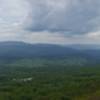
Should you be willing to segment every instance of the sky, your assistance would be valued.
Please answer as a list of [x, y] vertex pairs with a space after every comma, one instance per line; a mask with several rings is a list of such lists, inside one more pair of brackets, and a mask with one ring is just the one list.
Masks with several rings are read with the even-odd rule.
[[48, 43], [65, 45], [66, 44], [100, 44], [100, 0], [0, 0], [0, 41], [21, 41], [31, 43]]

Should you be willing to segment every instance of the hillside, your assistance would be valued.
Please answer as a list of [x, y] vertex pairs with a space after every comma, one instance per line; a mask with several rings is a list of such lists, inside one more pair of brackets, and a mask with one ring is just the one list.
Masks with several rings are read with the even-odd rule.
[[[77, 60], [81, 58], [87, 60], [87, 61], [91, 61], [95, 62], [99, 61], [100, 57], [100, 50], [99, 48], [95, 49], [97, 48], [85, 48], [90, 46], [88, 46], [80, 45], [82, 46], [74, 45], [67, 45], [63, 46], [59, 45], [47, 44], [31, 44], [20, 42], [0, 42], [0, 57], [1, 61], [3, 59], [7, 60], [26, 59], [41, 58], [51, 59], [55, 58], [59, 59], [64, 58], [69, 59], [73, 58], [77, 59]], [[80, 47], [81, 49], [78, 48]]]

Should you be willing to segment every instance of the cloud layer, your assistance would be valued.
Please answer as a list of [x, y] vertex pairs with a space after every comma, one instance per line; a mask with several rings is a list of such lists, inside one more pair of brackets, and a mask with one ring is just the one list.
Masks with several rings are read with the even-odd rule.
[[[98, 0], [0, 0], [0, 39], [3, 40], [21, 40], [27, 42], [35, 43], [39, 42], [46, 43], [56, 43], [60, 44], [75, 43], [100, 43], [100, 1]], [[12, 36], [13, 39], [9, 38]]]
[[32, 31], [41, 31], [45, 30], [52, 31], [67, 31], [74, 34], [78, 34], [85, 33], [89, 32], [96, 31], [100, 25], [100, 1], [98, 0], [66, 0], [41, 0], [41, 2], [38, 0], [39, 1], [34, 0], [30, 0], [31, 4], [32, 13], [31, 14], [31, 20], [29, 28]]
[[27, 8], [28, 10], [28, 8], [25, 3], [25, 2], [22, 1], [24, 0], [0, 0], [0, 32], [1, 30], [4, 31], [9, 30], [15, 28], [20, 27], [21, 23], [22, 24], [26, 17], [28, 12]]

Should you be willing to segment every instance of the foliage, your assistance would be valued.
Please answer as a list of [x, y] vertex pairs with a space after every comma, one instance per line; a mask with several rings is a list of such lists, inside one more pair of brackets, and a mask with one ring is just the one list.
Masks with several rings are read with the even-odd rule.
[[[83, 65], [83, 60], [81, 61], [80, 59], [79, 63], [81, 64], [76, 64], [77, 63], [75, 59], [74, 61], [73, 59], [72, 62], [75, 61], [75, 63], [74, 64], [70, 64], [69, 64], [67, 59], [52, 59], [54, 60], [46, 59], [24, 59], [20, 60], [17, 60], [12, 62], [0, 64], [0, 100], [89, 100], [93, 98], [100, 98], [99, 96], [100, 94], [100, 65]], [[70, 63], [71, 63], [71, 60], [70, 58]], [[82, 61], [82, 65], [81, 63]]]

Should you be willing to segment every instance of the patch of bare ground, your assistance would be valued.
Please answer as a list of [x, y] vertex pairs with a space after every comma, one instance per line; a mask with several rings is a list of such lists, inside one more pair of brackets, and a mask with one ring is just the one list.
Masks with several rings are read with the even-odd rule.
[[89, 99], [87, 100], [100, 100], [100, 96], [93, 96], [89, 97]]

